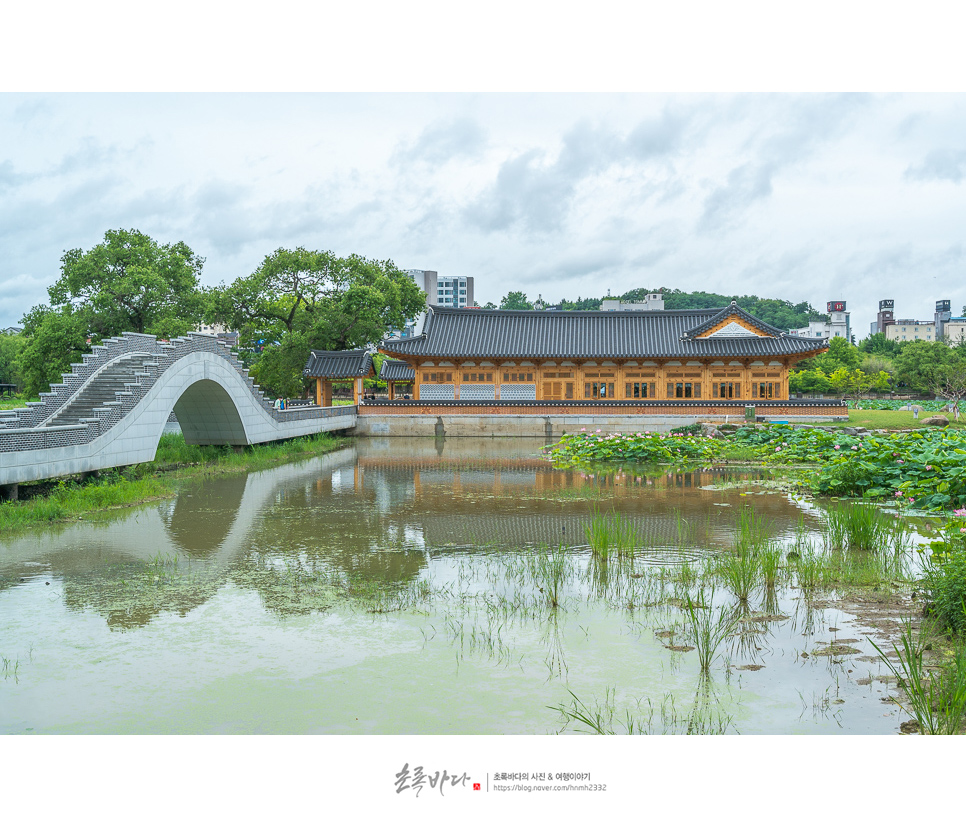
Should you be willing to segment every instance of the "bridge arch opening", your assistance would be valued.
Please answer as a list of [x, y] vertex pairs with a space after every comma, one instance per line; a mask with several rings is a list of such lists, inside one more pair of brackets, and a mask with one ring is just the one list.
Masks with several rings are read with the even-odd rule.
[[249, 441], [243, 422], [236, 406], [228, 392], [217, 382], [203, 378], [189, 385], [178, 399], [173, 408], [186, 443], [190, 445], [248, 445]]

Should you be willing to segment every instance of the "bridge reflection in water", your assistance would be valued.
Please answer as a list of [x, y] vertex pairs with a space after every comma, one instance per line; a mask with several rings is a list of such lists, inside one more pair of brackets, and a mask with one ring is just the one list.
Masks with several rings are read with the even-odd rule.
[[[185, 485], [178, 497], [95, 521], [0, 538], [0, 594], [19, 582], [50, 575], [63, 581], [65, 605], [74, 610], [95, 610], [114, 630], [141, 627], [163, 612], [186, 613], [210, 600], [228, 583], [257, 593], [266, 608], [284, 617], [323, 611], [346, 599], [365, 600], [413, 584], [434, 554], [493, 548], [499, 551], [545, 545], [585, 546], [585, 527], [598, 512], [616, 510], [635, 527], [656, 561], [689, 558], [689, 549], [710, 550], [728, 547], [734, 528], [737, 492], [706, 489], [735, 478], [734, 473], [708, 469], [691, 472], [616, 472], [591, 478], [576, 471], [554, 469], [531, 443], [510, 438], [436, 441], [421, 438], [359, 439], [354, 446], [311, 460], [239, 476]], [[812, 530], [819, 524], [780, 494], [755, 496], [755, 505], [776, 533], [793, 531], [803, 518]]]

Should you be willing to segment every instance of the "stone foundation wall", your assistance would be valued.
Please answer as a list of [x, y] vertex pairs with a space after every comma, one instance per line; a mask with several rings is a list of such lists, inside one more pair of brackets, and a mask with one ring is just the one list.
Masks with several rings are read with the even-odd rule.
[[[559, 437], [566, 433], [578, 433], [585, 428], [592, 431], [628, 433], [640, 431], [667, 431], [696, 423], [744, 423], [744, 417], [724, 415], [596, 414], [569, 415], [485, 414], [465, 414], [466, 409], [460, 409], [460, 413], [416, 414], [374, 413], [378, 408], [361, 407], [355, 428], [350, 434], [377, 437], [412, 437], [441, 435], [447, 437]], [[767, 418], [791, 422], [811, 423], [847, 419], [843, 416], [824, 415], [789, 415]]]

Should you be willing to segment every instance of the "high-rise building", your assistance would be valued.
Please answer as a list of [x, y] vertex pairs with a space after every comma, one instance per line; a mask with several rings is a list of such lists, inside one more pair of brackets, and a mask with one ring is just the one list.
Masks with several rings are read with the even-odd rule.
[[879, 300], [879, 310], [876, 321], [871, 325], [870, 330], [871, 336], [877, 333], [881, 333], [885, 334], [887, 327], [894, 322], [894, 300], [891, 299]]
[[936, 339], [943, 339], [945, 335], [945, 324], [951, 320], [951, 301], [950, 299], [936, 301], [934, 321]]
[[474, 280], [472, 276], [444, 276], [440, 277], [436, 271], [410, 269], [405, 272], [412, 278], [419, 288], [426, 292], [428, 305], [460, 308], [474, 306]]
[[830, 301], [826, 303], [830, 321], [829, 326], [828, 338], [841, 337], [851, 343], [850, 313], [846, 310], [847, 302], [843, 301]]
[[[404, 271], [427, 296], [427, 305], [459, 308], [474, 307], [474, 278], [470, 276], [438, 276], [437, 271], [410, 269]], [[417, 319], [408, 321], [402, 330], [390, 332], [385, 338], [398, 338], [411, 336], [420, 331], [425, 314], [421, 314]]]

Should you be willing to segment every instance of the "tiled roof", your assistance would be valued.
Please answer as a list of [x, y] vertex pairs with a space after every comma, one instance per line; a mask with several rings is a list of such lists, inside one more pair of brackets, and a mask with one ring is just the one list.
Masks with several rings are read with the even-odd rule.
[[303, 372], [303, 376], [307, 377], [327, 379], [343, 379], [370, 376], [374, 370], [371, 356], [365, 349], [350, 351], [326, 351], [312, 350]]
[[[693, 327], [681, 336], [686, 339], [693, 338], [731, 317], [736, 317], [761, 331], [776, 337], [782, 336], [782, 331], [758, 319], [737, 306], [736, 302], [732, 301], [728, 307], [722, 308], [719, 312]], [[737, 338], [748, 338], [747, 334]]]
[[[667, 357], [679, 358], [793, 356], [821, 351], [829, 343], [824, 339], [785, 335], [734, 305], [723, 309], [644, 311], [544, 311], [476, 310], [430, 307], [422, 336], [382, 343], [381, 349], [390, 355], [403, 357], [586, 358], [624, 358]], [[763, 331], [777, 334], [766, 337], [732, 337], [694, 338], [688, 336], [733, 313]]]
[[415, 370], [410, 364], [404, 361], [391, 359], [384, 360], [380, 369], [379, 381], [407, 382], [411, 382], [415, 380]]

